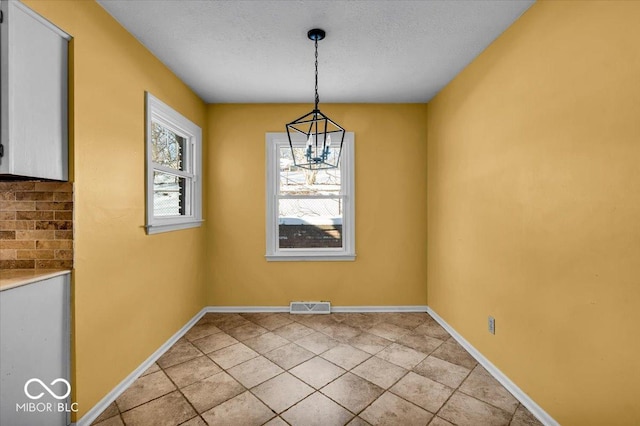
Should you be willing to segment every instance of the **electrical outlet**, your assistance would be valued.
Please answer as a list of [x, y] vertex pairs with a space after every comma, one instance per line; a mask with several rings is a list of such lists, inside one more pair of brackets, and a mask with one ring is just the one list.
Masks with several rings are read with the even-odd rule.
[[488, 319], [488, 330], [490, 333], [495, 335], [495, 319], [491, 316], [489, 316]]

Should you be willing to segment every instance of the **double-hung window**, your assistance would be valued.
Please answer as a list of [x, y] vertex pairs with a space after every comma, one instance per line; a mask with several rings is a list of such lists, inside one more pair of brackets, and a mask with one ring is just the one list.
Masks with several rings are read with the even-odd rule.
[[[354, 159], [354, 134], [349, 132], [345, 134], [343, 147], [338, 168], [313, 171], [296, 167], [293, 160], [291, 149], [286, 133], [267, 133], [266, 138], [267, 178], [266, 189], [266, 228], [267, 244], [266, 255], [267, 260], [355, 260]], [[306, 140], [303, 135], [291, 135], [297, 138], [293, 142], [294, 147], [303, 157], [306, 147]], [[338, 151], [334, 149], [333, 155], [337, 155]]]
[[170, 231], [200, 226], [202, 219], [201, 146], [202, 133], [199, 127], [149, 93], [146, 93], [146, 228], [148, 234]]

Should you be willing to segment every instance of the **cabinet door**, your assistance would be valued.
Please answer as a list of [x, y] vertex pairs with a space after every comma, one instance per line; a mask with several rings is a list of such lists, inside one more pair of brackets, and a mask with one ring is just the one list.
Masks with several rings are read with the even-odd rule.
[[[69, 275], [67, 274], [0, 292], [0, 425], [24, 426], [63, 426], [69, 423], [69, 398], [64, 396], [69, 387], [60, 381], [51, 385], [57, 379], [69, 380], [69, 365], [70, 341], [69, 314], [70, 307], [69, 288]], [[30, 398], [25, 391], [25, 384], [32, 379], [38, 379], [53, 391], [60, 399], [50, 394], [40, 383], [32, 381], [27, 388]]]
[[4, 173], [23, 176], [62, 180], [68, 180], [68, 108], [67, 104], [68, 36], [28, 8], [18, 1], [2, 1], [3, 17], [1, 34], [2, 54], [2, 143], [4, 147], [4, 156], [0, 160], [0, 170]]

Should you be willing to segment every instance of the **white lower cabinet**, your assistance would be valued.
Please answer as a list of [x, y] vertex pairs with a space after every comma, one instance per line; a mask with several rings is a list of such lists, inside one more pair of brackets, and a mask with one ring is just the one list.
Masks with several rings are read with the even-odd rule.
[[0, 291], [0, 425], [15, 426], [64, 426], [70, 424], [70, 390], [70, 274], [65, 274], [2, 291]]

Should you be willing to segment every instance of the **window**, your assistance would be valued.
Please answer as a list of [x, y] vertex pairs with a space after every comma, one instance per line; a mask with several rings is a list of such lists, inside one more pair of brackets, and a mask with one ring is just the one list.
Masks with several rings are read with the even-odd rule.
[[[312, 171], [295, 167], [286, 133], [266, 133], [267, 178], [266, 191], [267, 196], [266, 229], [267, 242], [266, 258], [271, 261], [282, 260], [355, 260], [354, 165], [354, 133], [346, 133], [339, 168], [326, 170]], [[295, 135], [301, 138], [294, 140], [294, 148], [303, 155], [306, 143], [303, 135]]]
[[150, 94], [146, 93], [146, 228], [148, 234], [152, 234], [200, 226], [202, 221], [201, 208], [202, 191], [201, 182], [201, 129], [183, 116]]

